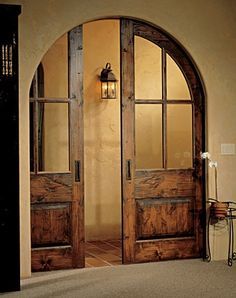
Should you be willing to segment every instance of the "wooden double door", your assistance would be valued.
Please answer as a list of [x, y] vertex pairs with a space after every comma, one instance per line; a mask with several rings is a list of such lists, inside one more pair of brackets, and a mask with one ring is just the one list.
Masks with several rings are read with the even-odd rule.
[[[160, 30], [143, 23], [127, 19], [120, 19], [121, 51], [121, 103], [122, 199], [122, 241], [123, 263], [149, 262], [170, 259], [199, 257], [203, 254], [204, 214], [204, 171], [199, 153], [204, 150], [203, 134], [204, 130], [203, 122], [204, 118], [203, 92], [198, 75], [192, 62], [178, 44]], [[45, 98], [42, 86], [42, 73], [38, 70], [34, 79], [31, 92], [31, 140], [33, 140], [31, 148], [31, 223], [32, 247], [32, 270], [48, 270], [78, 267], [84, 267], [85, 262], [84, 243], [84, 203], [83, 120], [83, 40], [81, 25], [68, 33], [69, 79], [68, 98]], [[50, 105], [65, 105], [68, 124], [68, 170], [48, 172], [43, 163], [42, 136], [45, 132], [45, 111]]]

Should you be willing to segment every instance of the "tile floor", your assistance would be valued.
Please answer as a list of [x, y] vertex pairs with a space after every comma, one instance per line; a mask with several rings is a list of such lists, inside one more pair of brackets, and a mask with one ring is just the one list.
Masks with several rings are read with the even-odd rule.
[[107, 240], [105, 241], [90, 241], [86, 242], [85, 251], [85, 267], [97, 267], [110, 266], [121, 265], [122, 263], [121, 241], [119, 240]]

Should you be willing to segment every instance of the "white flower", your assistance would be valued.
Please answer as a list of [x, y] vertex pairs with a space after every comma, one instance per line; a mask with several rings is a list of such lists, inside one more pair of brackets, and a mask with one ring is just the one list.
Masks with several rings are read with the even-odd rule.
[[201, 158], [204, 159], [210, 159], [211, 156], [209, 152], [202, 152], [201, 154]]
[[213, 161], [211, 160], [211, 156], [209, 152], [202, 152], [201, 154], [201, 158], [204, 159], [208, 159], [208, 164], [210, 168], [214, 168], [212, 167], [216, 168], [217, 166], [217, 161]]
[[213, 161], [211, 160], [211, 156], [209, 152], [201, 152], [201, 159], [207, 159], [209, 167], [212, 168], [214, 168], [215, 178], [215, 200], [218, 201], [217, 183], [217, 161]]
[[217, 162], [216, 161], [214, 162], [215, 161], [210, 161], [209, 164], [210, 169], [211, 168], [215, 167], [216, 169], [217, 165]]

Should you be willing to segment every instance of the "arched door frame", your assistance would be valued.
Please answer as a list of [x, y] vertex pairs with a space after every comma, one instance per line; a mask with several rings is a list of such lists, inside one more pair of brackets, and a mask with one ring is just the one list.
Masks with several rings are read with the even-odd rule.
[[[202, 131], [200, 139], [195, 139], [198, 153], [204, 150], [205, 146], [205, 97], [203, 84], [196, 66], [187, 51], [172, 37], [161, 29], [156, 26], [150, 25], [143, 21], [135, 21], [135, 35], [142, 37], [155, 43], [160, 47], [165, 49], [175, 61], [183, 72], [189, 87], [192, 97], [195, 101], [195, 106], [194, 113], [198, 123], [201, 123], [201, 129]], [[204, 247], [205, 231], [204, 227], [205, 219], [205, 177], [203, 163], [199, 160], [200, 156], [194, 154], [194, 165], [197, 169], [195, 173], [197, 181], [197, 185], [196, 192], [203, 194], [201, 204], [201, 206], [198, 206], [198, 210], [201, 210], [201, 214], [198, 214], [200, 223], [201, 216], [201, 223], [203, 223], [201, 229], [201, 255], [203, 255], [205, 250]], [[126, 173], [124, 158], [126, 158], [123, 156], [122, 176], [125, 177]], [[72, 87], [78, 85], [79, 81], [70, 82]], [[76, 27], [69, 32], [76, 32]], [[80, 244], [84, 241], [83, 236], [80, 240]], [[80, 252], [84, 253], [84, 249], [80, 249]], [[125, 263], [126, 258], [123, 253], [124, 261]], [[79, 242], [75, 247], [79, 247]], [[77, 258], [82, 259], [82, 255]], [[123, 215], [126, 213], [123, 209]], [[123, 227], [126, 225], [123, 221]], [[72, 79], [76, 80], [76, 76]], [[123, 235], [123, 239], [125, 239], [125, 235]], [[54, 256], [52, 255], [51, 261]], [[81, 81], [81, 75], [79, 79]], [[79, 171], [82, 171], [81, 167]], [[123, 200], [125, 199], [123, 195]], [[81, 227], [79, 229], [81, 232]], [[82, 220], [80, 224], [82, 224]], [[132, 259], [130, 259], [131, 263]]]

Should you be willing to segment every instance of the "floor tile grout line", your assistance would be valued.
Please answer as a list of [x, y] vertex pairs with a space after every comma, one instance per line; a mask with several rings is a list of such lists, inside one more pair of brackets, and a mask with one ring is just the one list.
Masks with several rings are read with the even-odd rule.
[[94, 257], [101, 261], [102, 261], [108, 265], [110, 266], [114, 266], [114, 265], [99, 257], [98, 256], [91, 253], [87, 253]]
[[94, 266], [87, 261], [85, 263], [85, 268], [91, 268], [96, 267]]
[[[97, 245], [93, 244], [90, 242], [89, 244], [95, 247], [101, 251], [106, 253], [107, 251], [106, 250], [101, 248]], [[120, 256], [118, 256], [112, 253], [110, 253], [110, 254], [120, 258]], [[85, 248], [86, 252], [88, 252], [87, 248], [86, 250]]]
[[[99, 255], [104, 254], [102, 255], [107, 255], [105, 251], [101, 251], [97, 253], [96, 252], [92, 252], [88, 251], [85, 253], [90, 254], [91, 253], [95, 255]], [[110, 253], [108, 254], [113, 258], [114, 258], [118, 260], [116, 261], [121, 260], [121, 256], [119, 255], [114, 254]]]
[[109, 243], [110, 242], [103, 241], [105, 244], [110, 245], [110, 246], [119, 250], [121, 250], [121, 244], [120, 247], [115, 246]]
[[[108, 242], [110, 241], [100, 241], [102, 240], [98, 241], [102, 244], [104, 244], [108, 246], [117, 250], [120, 250], [120, 247], [114, 245], [110, 243]], [[97, 241], [90, 241], [92, 242], [88, 242], [88, 244], [94, 245], [100, 248], [99, 243], [98, 245]], [[101, 249], [103, 249], [102, 247]]]

